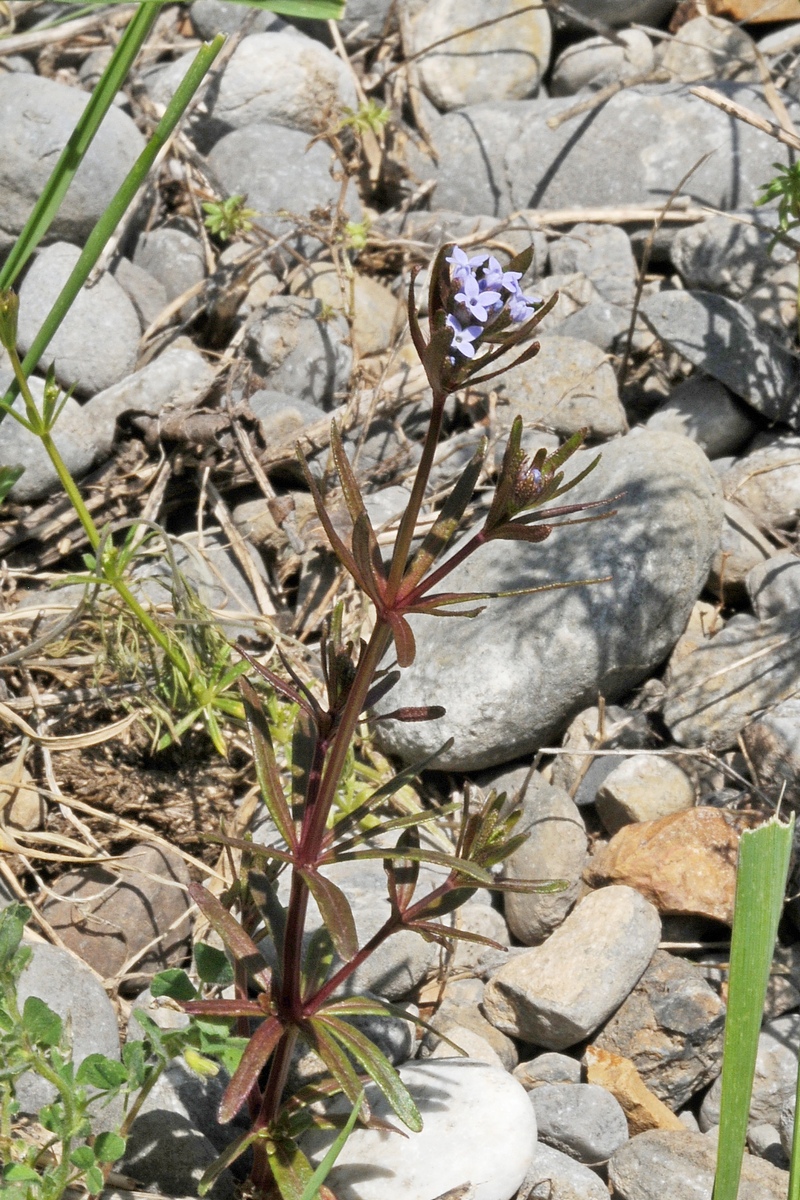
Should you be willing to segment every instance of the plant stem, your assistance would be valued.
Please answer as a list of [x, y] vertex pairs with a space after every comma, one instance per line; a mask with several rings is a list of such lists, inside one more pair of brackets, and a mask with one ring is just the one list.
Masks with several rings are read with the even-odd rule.
[[431, 416], [414, 482], [410, 499], [400, 522], [389, 573], [386, 597], [387, 604], [393, 603], [396, 598], [405, 570], [416, 525], [424, 498], [442, 426], [446, 395], [434, 395]]

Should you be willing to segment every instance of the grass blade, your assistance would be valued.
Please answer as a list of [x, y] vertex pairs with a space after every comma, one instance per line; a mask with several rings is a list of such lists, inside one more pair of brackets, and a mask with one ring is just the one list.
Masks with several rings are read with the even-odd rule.
[[746, 831], [741, 835], [730, 958], [729, 990], [723, 1059], [720, 1124], [713, 1200], [737, 1200], [747, 1128], [758, 1041], [767, 986], [787, 878], [794, 828], [794, 816], [785, 825], [775, 818], [757, 829]]
[[795, 1101], [795, 1114], [793, 1126], [793, 1136], [790, 1166], [790, 1176], [787, 1200], [800, 1200], [800, 1137], [798, 1137], [798, 1110], [800, 1110], [800, 1071], [798, 1077]]
[[91, 95], [88, 103], [54, 168], [25, 225], [0, 272], [0, 290], [10, 288], [55, 218], [66, 193], [114, 99], [163, 6], [163, 0], [141, 5], [128, 25], [106, 68]]
[[[93, 229], [75, 266], [38, 333], [22, 365], [24, 373], [28, 376], [35, 367], [88, 277], [104, 248], [150, 170], [157, 156], [171, 135], [207, 72], [223, 46], [225, 38], [219, 34], [213, 41], [200, 49], [188, 72], [179, 85], [148, 143], [102, 216]], [[4, 399], [10, 406], [17, 394], [18, 387], [13, 384]]]
[[316, 1200], [319, 1191], [342, 1150], [357, 1120], [364, 1096], [363, 1088], [347, 1121], [335, 1139], [309, 1181], [302, 1195], [302, 1200]]

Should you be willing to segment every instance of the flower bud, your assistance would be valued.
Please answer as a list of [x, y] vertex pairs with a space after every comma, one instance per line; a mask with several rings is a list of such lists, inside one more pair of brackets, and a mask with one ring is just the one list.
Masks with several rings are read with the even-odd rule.
[[18, 312], [19, 305], [18, 296], [12, 290], [2, 290], [0, 294], [0, 343], [8, 351], [16, 350], [17, 334]]

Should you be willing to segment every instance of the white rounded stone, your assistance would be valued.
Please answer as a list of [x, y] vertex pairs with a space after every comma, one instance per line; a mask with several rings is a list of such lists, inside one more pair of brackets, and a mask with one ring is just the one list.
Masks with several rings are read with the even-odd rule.
[[[425, 1127], [419, 1134], [410, 1133], [399, 1122], [373, 1084], [367, 1088], [367, 1098], [374, 1114], [393, 1123], [408, 1136], [357, 1127], [351, 1134], [326, 1181], [340, 1200], [429, 1200], [462, 1185], [471, 1184], [470, 1200], [511, 1200], [524, 1181], [536, 1149], [537, 1136], [534, 1110], [523, 1087], [509, 1074], [496, 1067], [467, 1059], [444, 1059], [433, 1062], [409, 1063], [398, 1072], [420, 1110]], [[313, 1133], [306, 1138], [303, 1147], [314, 1163], [320, 1160], [330, 1144], [333, 1133]]]

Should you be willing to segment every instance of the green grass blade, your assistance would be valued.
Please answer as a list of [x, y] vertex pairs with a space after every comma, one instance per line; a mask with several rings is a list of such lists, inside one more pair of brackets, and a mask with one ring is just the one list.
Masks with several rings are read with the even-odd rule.
[[800, 1111], [800, 1073], [798, 1073], [796, 1093], [795, 1114], [793, 1126], [793, 1137], [790, 1167], [790, 1176], [787, 1200], [800, 1200], [800, 1138], [798, 1134], [798, 1111]]
[[88, 103], [54, 168], [25, 225], [0, 272], [0, 290], [10, 288], [38, 244], [49, 228], [59, 209], [66, 193], [112, 103], [163, 5], [164, 0], [141, 4], [127, 27], [106, 68], [91, 95]]
[[713, 1200], [737, 1200], [747, 1128], [759, 1035], [767, 986], [787, 878], [794, 828], [794, 815], [786, 825], [774, 819], [757, 829], [746, 831], [741, 835], [730, 958], [729, 988], [723, 1059], [719, 1138]]
[[[94, 227], [74, 268], [51, 309], [22, 364], [26, 377], [35, 367], [78, 294], [107, 243], [147, 175], [161, 149], [166, 143], [225, 41], [224, 36], [220, 34], [210, 43], [201, 48], [188, 72], [179, 85], [148, 143], [104, 213]], [[11, 405], [17, 393], [17, 387], [13, 384], [5, 395], [5, 402]]]
[[342, 1150], [357, 1120], [364, 1094], [363, 1088], [347, 1121], [328, 1150], [321, 1162], [314, 1172], [303, 1192], [302, 1200], [316, 1200], [320, 1189]]

